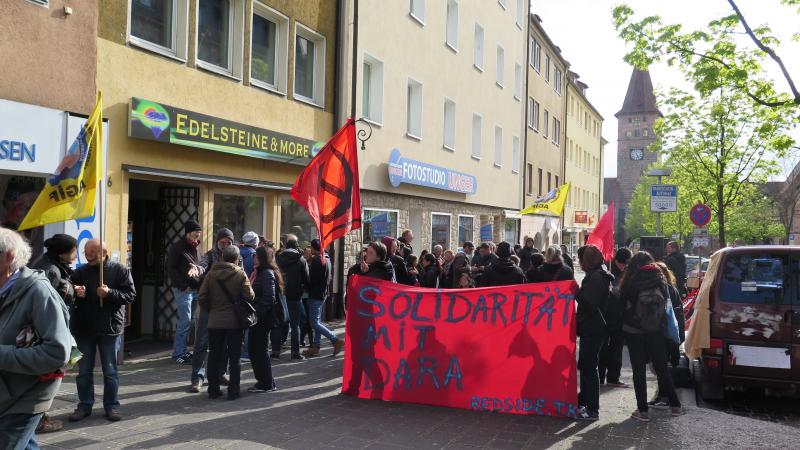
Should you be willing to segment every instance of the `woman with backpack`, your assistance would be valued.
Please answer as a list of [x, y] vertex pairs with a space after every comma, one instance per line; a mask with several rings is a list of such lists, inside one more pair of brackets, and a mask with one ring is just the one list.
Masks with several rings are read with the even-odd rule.
[[599, 419], [599, 377], [598, 373], [599, 355], [607, 335], [604, 312], [610, 292], [613, 276], [605, 269], [602, 252], [595, 245], [587, 245], [579, 249], [577, 253], [580, 266], [585, 274], [580, 288], [576, 296], [577, 308], [576, 320], [577, 324], [577, 333], [580, 338], [580, 342], [578, 368], [580, 372], [579, 408], [578, 419], [595, 421]]
[[[680, 356], [679, 344], [685, 341], [685, 319], [683, 311], [683, 306], [680, 293], [677, 286], [677, 279], [673, 273], [664, 262], [657, 262], [656, 265], [661, 271], [667, 281], [667, 285], [669, 290], [669, 302], [672, 307], [678, 329], [679, 343], [668, 337], [665, 338], [666, 357], [668, 364], [674, 367], [678, 367]], [[664, 409], [669, 407], [669, 399], [660, 393], [665, 392], [662, 384], [662, 380], [659, 379], [659, 387], [655, 395], [652, 400], [648, 402], [648, 406], [660, 409]]]
[[621, 297], [626, 306], [623, 316], [623, 330], [628, 348], [633, 374], [634, 387], [637, 403], [637, 410], [632, 413], [632, 418], [645, 422], [649, 422], [646, 379], [646, 367], [648, 360], [652, 363], [662, 389], [660, 394], [668, 396], [672, 416], [680, 416], [683, 411], [666, 364], [666, 351], [665, 340], [667, 299], [669, 295], [668, 283], [662, 272], [648, 252], [638, 252], [630, 260], [620, 284]]

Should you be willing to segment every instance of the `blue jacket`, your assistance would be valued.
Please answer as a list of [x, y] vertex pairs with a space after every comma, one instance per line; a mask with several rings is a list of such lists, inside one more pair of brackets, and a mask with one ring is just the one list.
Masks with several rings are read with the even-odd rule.
[[249, 277], [252, 275], [254, 268], [254, 264], [256, 249], [252, 247], [246, 246], [240, 246], [240, 255], [242, 262], [242, 266], [246, 275]]

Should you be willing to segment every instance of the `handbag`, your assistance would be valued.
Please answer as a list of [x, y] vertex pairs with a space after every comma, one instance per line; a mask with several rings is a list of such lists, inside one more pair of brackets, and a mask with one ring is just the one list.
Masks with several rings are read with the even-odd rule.
[[289, 316], [287, 300], [279, 286], [276, 282], [276, 303], [272, 309], [272, 322], [273, 328], [281, 328], [289, 322]]
[[674, 312], [668, 286], [667, 291], [667, 296], [665, 308], [665, 319], [666, 323], [665, 332], [665, 337], [679, 345], [681, 344], [677, 319]]
[[238, 302], [233, 301], [231, 295], [227, 288], [221, 281], [217, 280], [218, 284], [229, 302], [233, 305], [234, 313], [241, 329], [246, 329], [256, 324], [258, 319], [255, 308], [251, 303], [239, 298]]

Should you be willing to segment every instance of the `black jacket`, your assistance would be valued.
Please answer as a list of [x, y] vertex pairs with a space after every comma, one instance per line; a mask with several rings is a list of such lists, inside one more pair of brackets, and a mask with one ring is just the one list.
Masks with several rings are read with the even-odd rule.
[[391, 263], [387, 261], [378, 261], [369, 265], [367, 272], [360, 272], [360, 266], [357, 273], [364, 276], [380, 279], [387, 281], [392, 281], [394, 277], [394, 272], [393, 267]]
[[565, 253], [562, 256], [565, 266], [569, 267], [574, 273], [574, 264], [573, 260], [570, 256]]
[[[200, 263], [200, 255], [199, 246], [192, 246], [184, 236], [181, 239], [175, 242], [170, 246], [168, 251], [167, 266], [169, 278], [172, 287], [176, 288], [182, 291], [189, 287], [193, 289], [199, 289], [203, 273], [205, 269]], [[201, 275], [196, 278], [192, 278], [187, 275], [191, 264], [197, 265]]]
[[435, 288], [439, 287], [439, 274], [438, 267], [432, 262], [420, 275], [420, 287], [431, 288]]
[[574, 278], [574, 274], [572, 270], [564, 264], [559, 262], [560, 263], [546, 263], [541, 266], [535, 271], [531, 271], [528, 275], [528, 282], [531, 283], [547, 282], [573, 280]]
[[101, 307], [96, 291], [99, 286], [99, 268], [86, 264], [75, 270], [70, 279], [75, 286], [86, 286], [86, 298], [76, 298], [71, 310], [70, 328], [74, 336], [79, 337], [114, 336], [121, 335], [124, 330], [126, 309], [127, 305], [133, 302], [136, 296], [135, 288], [130, 272], [126, 267], [106, 259], [104, 266], [103, 280], [110, 290]]
[[413, 285], [413, 283], [409, 276], [407, 266], [405, 260], [402, 256], [396, 254], [388, 258], [388, 260], [392, 265], [395, 276], [396, 282], [399, 283], [409, 285]]
[[413, 254], [413, 247], [410, 243], [406, 242], [404, 238], [400, 237], [399, 239], [398, 237], [398, 242], [400, 245], [400, 249], [401, 255], [404, 260], [407, 260], [409, 256]]
[[685, 255], [679, 252], [675, 252], [667, 256], [664, 260], [664, 262], [673, 273], [677, 282], [677, 287], [681, 295], [686, 295], [687, 290], [686, 287], [686, 260]]
[[276, 261], [283, 275], [285, 288], [284, 293], [287, 299], [291, 301], [299, 301], [302, 297], [304, 288], [309, 285], [309, 271], [307, 263], [304, 257], [297, 249], [292, 248], [284, 250], [277, 255]]
[[481, 277], [479, 283], [479, 287], [503, 286], [509, 285], [520, 284], [526, 283], [526, 279], [522, 270], [506, 257], [505, 259], [498, 259], [485, 269], [484, 273]]
[[74, 287], [70, 280], [72, 270], [70, 266], [62, 261], [57, 255], [53, 255], [48, 252], [44, 254], [32, 265], [31, 269], [41, 270], [50, 282], [53, 287], [59, 294], [67, 306], [71, 306], [74, 301]]
[[656, 288], [661, 288], [664, 292], [664, 298], [666, 299], [667, 292], [666, 283], [660, 270], [655, 265], [643, 267], [632, 276], [625, 280], [625, 284], [620, 286], [620, 294], [626, 308], [623, 314], [623, 324], [625, 331], [636, 333], [641, 332], [642, 328], [635, 314], [639, 293], [645, 290]]
[[576, 314], [577, 330], [578, 335], [583, 336], [593, 335], [605, 332], [606, 326], [603, 311], [609, 298], [611, 284], [614, 277], [601, 266], [590, 270], [585, 276], [576, 297], [576, 301], [578, 305]]
[[253, 282], [252, 287], [255, 296], [254, 305], [259, 315], [264, 315], [270, 312], [275, 304], [278, 300], [277, 293], [279, 288], [276, 282], [275, 276], [271, 268], [262, 268], [256, 270], [256, 276]]
[[526, 272], [532, 267], [532, 261], [531, 256], [535, 253], [533, 248], [524, 247], [520, 250], [519, 255], [520, 261], [520, 268], [524, 271], [522, 272]]
[[309, 282], [307, 287], [309, 298], [313, 299], [322, 300], [326, 299], [331, 278], [331, 262], [329, 256], [323, 252], [325, 260], [325, 264], [322, 264], [322, 260], [320, 255], [315, 255], [312, 259], [309, 269]]

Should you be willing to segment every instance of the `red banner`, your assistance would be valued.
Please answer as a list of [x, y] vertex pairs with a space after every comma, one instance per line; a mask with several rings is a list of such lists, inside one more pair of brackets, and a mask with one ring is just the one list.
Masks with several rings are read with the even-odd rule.
[[575, 307], [574, 301], [577, 285], [574, 281], [529, 284], [479, 289], [422, 289], [354, 275], [348, 284], [345, 363], [342, 392], [365, 399], [417, 403], [494, 412], [570, 417], [575, 418], [577, 413]]

